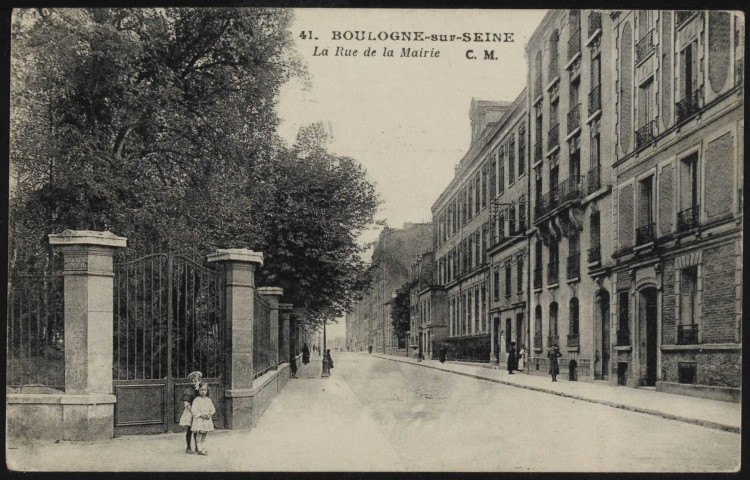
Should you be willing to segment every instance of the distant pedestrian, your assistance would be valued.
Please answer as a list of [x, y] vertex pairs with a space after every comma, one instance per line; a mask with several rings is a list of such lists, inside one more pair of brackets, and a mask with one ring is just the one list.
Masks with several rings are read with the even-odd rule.
[[368, 353], [371, 354], [372, 354], [372, 345], [369, 345], [368, 348]]
[[446, 347], [444, 346], [442, 346], [440, 350], [439, 357], [439, 359], [441, 363], [445, 363], [446, 359]]
[[[192, 430], [193, 417], [192, 408], [192, 403], [199, 395], [199, 390], [202, 378], [202, 373], [199, 371], [195, 371], [188, 374], [187, 379], [192, 383], [184, 391], [180, 399], [182, 401], [184, 409], [179, 421], [179, 425], [187, 427], [185, 439], [186, 443], [186, 448], [185, 453], [191, 454], [194, 452], [191, 448], [191, 438], [195, 439], [195, 435]], [[196, 439], [196, 452], [198, 451]]]
[[559, 373], [559, 367], [558, 358], [562, 356], [556, 344], [552, 344], [549, 348], [547, 355], [549, 362], [549, 372], [552, 377], [552, 382], [557, 382], [556, 378]]
[[192, 428], [195, 433], [196, 439], [196, 453], [207, 456], [208, 452], [205, 448], [205, 440], [208, 432], [214, 430], [212, 417], [216, 412], [215, 406], [208, 395], [208, 385], [201, 382], [199, 390], [199, 396], [193, 401], [192, 406], [193, 419]]
[[306, 343], [303, 344], [302, 353], [302, 361], [304, 365], [308, 364], [310, 360], [310, 351]]
[[292, 378], [296, 378], [296, 373], [298, 368], [296, 363], [296, 359], [294, 355], [292, 355], [290, 359], [291, 377]]
[[323, 353], [322, 366], [322, 376], [330, 376], [330, 371], [333, 367], [333, 362], [332, 358], [330, 354], [330, 349], [328, 349], [324, 355]]
[[517, 353], [518, 363], [517, 370], [523, 372], [525, 367], [524, 363], [525, 357], [525, 349], [523, 344], [519, 347], [518, 354]]
[[512, 374], [518, 369], [516, 353], [516, 346], [515, 342], [511, 342], [510, 347], [508, 354], [507, 364], [508, 372]]

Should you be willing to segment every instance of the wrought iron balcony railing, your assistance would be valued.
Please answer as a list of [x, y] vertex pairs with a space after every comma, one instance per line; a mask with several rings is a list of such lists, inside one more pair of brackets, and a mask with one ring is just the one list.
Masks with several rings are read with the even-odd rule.
[[588, 21], [588, 36], [590, 37], [598, 30], [596, 29], [601, 29], [601, 12], [595, 11], [589, 12]]
[[636, 45], [636, 63], [640, 63], [642, 61], [655, 50], [654, 39], [654, 30], [652, 29], [645, 35], [640, 39]]
[[651, 120], [639, 129], [636, 132], [636, 147], [639, 148], [644, 146], [650, 143], [654, 140], [655, 136], [654, 128], [655, 124], [655, 120]]
[[583, 175], [574, 175], [559, 183], [556, 189], [559, 193], [553, 206], [553, 208], [558, 206], [557, 202], [560, 206], [564, 206], [568, 203], [577, 201], [581, 199], [585, 196], [585, 191], [583, 187], [585, 178]]
[[568, 134], [572, 133], [574, 130], [580, 126], [580, 115], [581, 107], [580, 102], [570, 110], [567, 115], [567, 130]]
[[580, 252], [575, 252], [577, 253], [572, 254], [567, 257], [567, 269], [566, 271], [568, 280], [580, 277]]
[[677, 223], [678, 231], [683, 232], [690, 230], [698, 226], [699, 222], [699, 205], [697, 204], [693, 206], [678, 213]]
[[547, 281], [548, 285], [558, 283], [559, 279], [559, 264], [557, 261], [553, 261], [548, 264], [548, 268]]
[[616, 346], [626, 346], [630, 345], [630, 334], [629, 330], [625, 329], [618, 329], [616, 333]]
[[698, 112], [700, 108], [699, 106], [700, 98], [700, 89], [699, 89], [687, 95], [684, 99], [676, 103], [677, 121], [679, 123], [689, 118]]
[[597, 191], [601, 188], [601, 167], [597, 166], [589, 170], [586, 176], [587, 184], [587, 194], [589, 195]]
[[550, 82], [556, 78], [559, 74], [559, 57], [557, 52], [553, 52], [553, 54], [550, 58], [548, 70], [548, 81]]
[[542, 287], [542, 283], [543, 269], [542, 267], [538, 267], [534, 269], [534, 288], [537, 289], [541, 289]]
[[543, 141], [539, 140], [535, 143], [534, 148], [534, 161], [535, 163], [541, 161], [543, 158], [543, 153], [542, 142]]
[[579, 347], [580, 345], [580, 335], [578, 334], [568, 334], [567, 337], [567, 346], [570, 347]]
[[675, 12], [675, 26], [679, 26], [680, 25], [692, 15], [695, 11], [693, 10], [679, 10]]
[[548, 335], [547, 341], [547, 345], [549, 346], [554, 345], [558, 345], [559, 347], [559, 339], [558, 335], [554, 334], [556, 335]]
[[591, 116], [596, 112], [601, 110], [601, 85], [597, 85], [589, 92], [588, 99], [588, 115]]
[[559, 145], [559, 123], [554, 124], [548, 132], [548, 150], [551, 150]]
[[572, 32], [568, 41], [568, 61], [572, 60], [577, 54], [581, 52], [581, 33], [580, 29]]
[[689, 324], [687, 325], [678, 325], [677, 332], [677, 344], [683, 345], [690, 344], [698, 344], [698, 324]]
[[636, 245], [643, 245], [654, 241], [655, 237], [655, 223], [650, 223], [639, 227], [636, 231]]
[[588, 249], [588, 262], [591, 263], [597, 262], [601, 260], [601, 246], [598, 244]]

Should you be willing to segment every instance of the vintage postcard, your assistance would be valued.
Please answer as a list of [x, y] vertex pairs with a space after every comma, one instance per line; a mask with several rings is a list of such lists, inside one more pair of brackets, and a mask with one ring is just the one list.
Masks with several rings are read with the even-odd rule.
[[8, 300], [6, 323], [6, 467], [12, 471], [573, 472], [736, 472], [741, 466], [745, 18], [743, 12], [688, 10], [329, 9], [325, 8], [154, 7], [150, 8], [26, 8], [13, 10], [11, 27]]

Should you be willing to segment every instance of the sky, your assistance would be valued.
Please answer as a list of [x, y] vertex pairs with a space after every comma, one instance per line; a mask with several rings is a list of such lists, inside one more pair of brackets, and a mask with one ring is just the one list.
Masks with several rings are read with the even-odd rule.
[[[386, 221], [389, 226], [399, 228], [406, 222], [431, 222], [431, 206], [453, 178], [454, 168], [468, 149], [470, 141], [469, 109], [472, 99], [514, 101], [526, 82], [525, 44], [547, 11], [541, 10], [453, 10], [295, 9], [295, 18], [291, 28], [297, 49], [309, 72], [309, 82], [294, 79], [282, 87], [277, 108], [280, 119], [279, 133], [292, 143], [299, 128], [321, 120], [333, 136], [329, 151], [357, 159], [366, 169], [382, 199], [377, 218]], [[377, 40], [378, 33], [395, 31], [462, 36], [463, 32], [498, 33], [512, 33], [513, 42], [411, 41]], [[344, 40], [347, 32], [370, 31], [376, 40]], [[400, 57], [403, 47], [428, 51], [427, 57]], [[358, 51], [356, 56], [335, 56], [337, 47]], [[379, 228], [362, 234], [361, 241], [374, 241]], [[331, 338], [344, 332], [343, 321], [329, 331]], [[482, 60], [484, 50], [494, 50], [496, 60]], [[392, 49], [395, 57], [383, 57], [384, 48]], [[375, 50], [375, 57], [363, 56], [369, 46]], [[467, 50], [473, 50], [477, 60], [467, 60]], [[327, 48], [329, 56], [315, 55], [319, 54]], [[429, 56], [435, 50], [439, 51], [439, 57]], [[338, 31], [343, 39], [333, 39]]]

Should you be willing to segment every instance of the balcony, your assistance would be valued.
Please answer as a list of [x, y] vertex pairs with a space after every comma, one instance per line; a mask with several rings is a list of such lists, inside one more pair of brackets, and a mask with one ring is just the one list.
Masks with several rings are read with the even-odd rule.
[[655, 131], [654, 133], [655, 121], [653, 120], [647, 123], [636, 131], [636, 148], [640, 148], [652, 142], [655, 138]]
[[533, 279], [534, 283], [534, 289], [541, 289], [542, 287], [542, 283], [543, 269], [542, 267], [538, 267], [534, 269], [534, 275]]
[[699, 224], [699, 204], [679, 212], [677, 220], [677, 227], [679, 232], [685, 232], [697, 227]]
[[575, 176], [572, 176], [558, 184], [556, 191], [559, 192], [555, 203], [559, 202], [559, 206], [562, 207], [569, 203], [581, 200], [586, 195], [583, 186], [584, 180], [584, 176], [580, 175]]
[[601, 13], [596, 11], [591, 11], [588, 17], [588, 36], [591, 37], [597, 30], [601, 30], [602, 26], [601, 21]]
[[700, 91], [699, 89], [688, 95], [682, 100], [677, 103], [676, 106], [677, 123], [680, 123], [688, 119], [699, 111]]
[[655, 237], [655, 223], [650, 223], [640, 227], [636, 229], [636, 245], [643, 245], [654, 241]]
[[543, 153], [542, 142], [543, 141], [539, 140], [535, 143], [534, 148], [534, 161], [535, 163], [541, 161], [543, 158]]
[[640, 63], [655, 50], [654, 39], [654, 30], [652, 29], [642, 38], [638, 42], [636, 45], [636, 63]]
[[616, 333], [616, 346], [630, 346], [630, 334], [629, 330], [625, 329], [618, 329]]
[[587, 196], [597, 191], [601, 188], [601, 167], [597, 166], [589, 170], [586, 176], [587, 190]]
[[579, 348], [580, 346], [580, 335], [578, 334], [568, 334], [567, 337], [567, 346], [570, 347], [575, 348]]
[[570, 110], [567, 115], [567, 130], [568, 136], [580, 126], [580, 113], [581, 107], [580, 102]]
[[681, 345], [696, 344], [698, 343], [698, 324], [690, 324], [688, 325], [678, 325], [677, 332], [677, 344]]
[[588, 115], [590, 116], [597, 112], [601, 110], [601, 85], [598, 85], [589, 92], [588, 99]]
[[559, 279], [559, 264], [557, 261], [553, 261], [548, 264], [547, 281], [548, 285], [558, 283]]
[[559, 337], [556, 335], [549, 335], [547, 341], [548, 342], [547, 344], [548, 346], [555, 345], [559, 345]]
[[575, 253], [567, 257], [567, 269], [566, 271], [568, 280], [580, 277], [580, 252]]
[[588, 249], [588, 262], [590, 263], [599, 262], [601, 259], [601, 245], [596, 245]]
[[548, 133], [548, 151], [553, 149], [559, 145], [559, 123], [557, 123], [551, 127]]
[[581, 52], [581, 33], [580, 29], [571, 33], [570, 37], [568, 41], [568, 61], [572, 60], [575, 56]]

